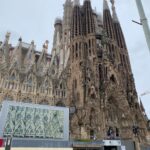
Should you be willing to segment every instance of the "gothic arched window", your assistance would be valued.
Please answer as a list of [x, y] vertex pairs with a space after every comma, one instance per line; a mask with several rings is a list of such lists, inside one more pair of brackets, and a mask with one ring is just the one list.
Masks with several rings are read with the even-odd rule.
[[101, 82], [103, 78], [103, 73], [102, 66], [100, 63], [99, 68], [99, 78]]
[[81, 58], [81, 52], [82, 48], [81, 47], [81, 41], [79, 44], [79, 58]]
[[89, 48], [91, 48], [91, 40], [89, 38]]
[[57, 102], [56, 106], [63, 107], [65, 107], [65, 105], [62, 101], [58, 101], [60, 102]]
[[60, 89], [63, 89], [63, 86], [61, 82], [60, 87]]
[[76, 58], [78, 58], [78, 43], [76, 43], [76, 48], [75, 46], [76, 52]]
[[88, 47], [86, 42], [84, 45], [84, 52], [83, 56], [85, 57], [86, 54], [88, 57]]
[[116, 83], [116, 80], [114, 75], [113, 74], [110, 78], [110, 82], [111, 81], [114, 83]]
[[93, 140], [95, 138], [95, 134], [94, 130], [90, 130], [90, 139]]
[[77, 80], [75, 78], [74, 83], [74, 88], [77, 89]]
[[72, 47], [72, 60], [74, 60], [74, 44]]
[[42, 102], [41, 100], [39, 104], [45, 105], [49, 105], [49, 102], [46, 100], [42, 100]]
[[13, 81], [16, 79], [15, 74], [14, 72], [10, 77], [10, 80]]
[[47, 79], [45, 82], [45, 86], [44, 84], [45, 88], [48, 88], [49, 84]]
[[30, 88], [32, 85], [32, 78], [30, 77], [28, 81], [28, 84]]

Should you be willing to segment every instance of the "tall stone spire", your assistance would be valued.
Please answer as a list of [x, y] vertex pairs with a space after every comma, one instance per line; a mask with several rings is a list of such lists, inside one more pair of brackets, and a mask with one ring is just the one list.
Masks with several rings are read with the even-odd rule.
[[63, 6], [64, 6], [63, 22], [63, 32], [66, 32], [64, 31], [70, 29], [71, 22], [72, 10], [72, 1], [70, 0], [66, 0], [66, 1]]
[[124, 37], [121, 26], [120, 27], [119, 19], [118, 19], [115, 7], [115, 0], [111, 0], [109, 1], [113, 4], [112, 5], [113, 18], [114, 30], [117, 43], [120, 48], [125, 48], [126, 50], [126, 45]]
[[80, 0], [74, 0], [73, 3], [74, 6], [79, 6], [80, 4]]
[[47, 60], [46, 62], [46, 56], [47, 54], [49, 41], [47, 39], [43, 45], [42, 53], [41, 54], [39, 58], [37, 63], [37, 67], [41, 67], [39, 66], [43, 64], [42, 63], [46, 64]]
[[10, 32], [7, 32], [5, 36], [5, 40], [4, 44], [8, 43], [10, 36]]
[[5, 38], [5, 40], [3, 44], [4, 54], [5, 58], [5, 62], [8, 63], [9, 61], [9, 42], [10, 34], [11, 33], [7, 32]]
[[103, 3], [103, 20], [104, 28], [107, 33], [107, 36], [112, 39], [115, 39], [114, 29], [112, 17], [111, 15], [107, 1], [108, 0], [104, 0]]
[[115, 0], [110, 0], [110, 1], [112, 4], [112, 16], [113, 14], [112, 18], [113, 16], [113, 21], [115, 22], [119, 22], [119, 21], [116, 11], [115, 4]]
[[63, 6], [64, 6], [63, 18], [62, 27], [63, 32], [62, 39], [63, 37], [63, 42], [66, 42], [64, 43], [69, 42], [65, 40], [68, 39], [69, 40], [70, 39], [69, 35], [70, 37], [71, 24], [72, 14], [73, 4], [71, 0], [66, 0], [66, 1]]
[[81, 13], [80, 4], [79, 0], [74, 0], [74, 6], [72, 15], [72, 19], [71, 34], [71, 38], [75, 38], [74, 37], [82, 35], [82, 18]]
[[59, 36], [61, 37], [59, 37], [61, 40], [62, 36], [62, 20], [60, 18], [56, 18], [54, 26], [55, 28], [53, 40], [53, 47], [54, 49], [56, 47], [57, 35], [59, 31]]
[[63, 24], [62, 28], [63, 28], [62, 40], [63, 44], [63, 48], [60, 52], [60, 64], [62, 68], [61, 62], [63, 62], [64, 67], [66, 67], [69, 57], [70, 53], [70, 46], [69, 48], [70, 43], [70, 39], [71, 25], [72, 16], [73, 6], [73, 2], [70, 0], [66, 0], [63, 6], [64, 6], [63, 19]]
[[131, 71], [131, 67], [129, 59], [129, 57], [126, 44], [123, 32], [118, 18], [117, 15], [115, 7], [115, 0], [111, 0], [109, 1], [113, 4], [112, 5], [113, 21], [114, 31], [116, 41], [119, 48], [120, 48], [119, 53], [121, 63], [124, 68], [130, 72]]
[[84, 14], [83, 19], [84, 23], [83, 21], [83, 27], [84, 33], [85, 35], [88, 34], [96, 32], [95, 31], [95, 26], [94, 22], [93, 11], [91, 5], [91, 1], [89, 0], [84, 0], [83, 9]]
[[103, 0], [103, 10], [109, 10], [109, 8], [107, 0]]

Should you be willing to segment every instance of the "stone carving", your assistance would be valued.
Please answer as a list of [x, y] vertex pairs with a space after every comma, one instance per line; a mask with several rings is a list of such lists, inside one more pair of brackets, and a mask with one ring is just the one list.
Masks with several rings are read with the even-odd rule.
[[90, 89], [90, 93], [89, 93], [91, 98], [94, 99], [97, 97], [96, 92], [95, 86], [93, 84]]

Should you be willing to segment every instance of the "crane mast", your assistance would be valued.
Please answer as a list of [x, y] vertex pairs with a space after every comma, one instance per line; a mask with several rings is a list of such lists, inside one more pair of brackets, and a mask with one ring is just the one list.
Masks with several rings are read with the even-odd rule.
[[136, 2], [138, 10], [140, 17], [141, 22], [142, 24], [146, 39], [149, 50], [150, 52], [150, 31], [147, 18], [146, 17], [143, 6], [141, 0], [136, 0]]

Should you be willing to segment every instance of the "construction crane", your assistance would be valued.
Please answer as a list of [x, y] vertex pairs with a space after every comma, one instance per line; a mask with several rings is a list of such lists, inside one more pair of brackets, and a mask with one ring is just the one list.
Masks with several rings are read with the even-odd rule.
[[139, 23], [135, 21], [132, 21], [143, 26], [143, 28], [145, 35], [147, 43], [149, 50], [150, 52], [150, 31], [147, 18], [146, 17], [143, 6], [141, 0], [135, 0], [137, 5], [138, 10], [140, 17], [140, 21], [142, 22]]
[[149, 91], [142, 93], [140, 96], [142, 97], [150, 94], [150, 91]]

